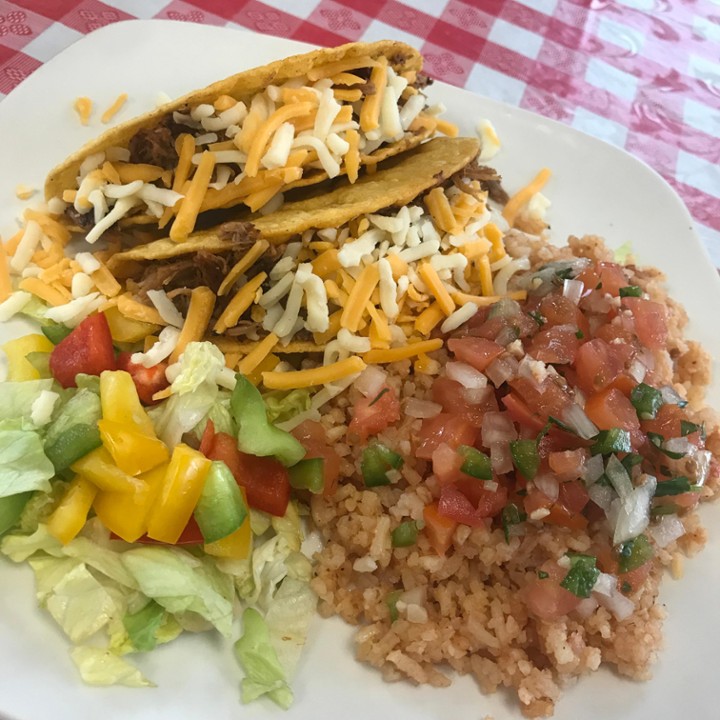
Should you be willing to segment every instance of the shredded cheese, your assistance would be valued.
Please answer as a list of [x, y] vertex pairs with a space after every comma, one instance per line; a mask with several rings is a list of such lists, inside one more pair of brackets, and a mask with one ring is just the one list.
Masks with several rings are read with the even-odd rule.
[[218, 319], [213, 328], [214, 332], [220, 334], [226, 331], [227, 329], [236, 325], [240, 317], [250, 306], [254, 302], [256, 294], [260, 287], [267, 277], [266, 272], [261, 272], [250, 280], [239, 289]]
[[4, 244], [0, 240], [0, 303], [4, 302], [10, 295], [12, 291], [12, 284], [9, 271], [7, 256]]
[[514, 225], [516, 220], [522, 209], [530, 200], [534, 195], [542, 190], [552, 175], [549, 169], [543, 168], [530, 183], [519, 191], [509, 199], [503, 211], [502, 215], [511, 227]]
[[376, 349], [371, 350], [363, 355], [364, 362], [368, 364], [390, 363], [395, 362], [413, 357], [422, 353], [426, 354], [442, 348], [443, 342], [441, 338], [434, 339], [416, 342], [403, 346], [384, 350]]
[[215, 166], [215, 154], [205, 151], [200, 163], [191, 181], [187, 194], [181, 202], [175, 221], [170, 231], [170, 238], [177, 242], [184, 240], [193, 230]]
[[452, 295], [456, 303], [462, 306], [468, 302], [472, 302], [481, 307], [488, 306], [494, 304], [503, 298], [503, 297], [519, 301], [527, 299], [527, 291], [512, 291], [503, 296], [494, 295], [484, 296], [473, 295], [459, 292]]
[[101, 122], [105, 124], [109, 123], [112, 118], [117, 114], [126, 102], [128, 97], [127, 93], [121, 93], [116, 99], [101, 116]]
[[30, 198], [35, 193], [35, 189], [31, 186], [23, 184], [19, 184], [16, 186], [15, 193], [17, 198], [22, 200], [26, 200]]
[[270, 354], [279, 341], [278, 336], [274, 333], [270, 333], [252, 349], [253, 350], [240, 361], [237, 367], [237, 371], [246, 376], [256, 370]]
[[358, 177], [360, 164], [359, 145], [360, 136], [357, 130], [351, 129], [346, 132], [346, 141], [348, 144], [348, 149], [344, 156], [345, 168], [349, 182], [354, 184]]
[[363, 102], [360, 112], [360, 127], [365, 132], [371, 131], [379, 127], [379, 119], [382, 99], [388, 82], [387, 59], [381, 56], [376, 66], [371, 70], [370, 82], [374, 87], [375, 90], [374, 94], [366, 96]]
[[447, 317], [455, 310], [455, 303], [439, 277], [437, 272], [430, 262], [424, 262], [419, 267], [418, 274], [424, 282], [437, 301], [440, 307]]
[[20, 289], [31, 293], [54, 307], [64, 305], [69, 302], [72, 298], [70, 293], [66, 291], [64, 293], [55, 285], [49, 285], [35, 277], [26, 277], [19, 284]]
[[265, 239], [261, 239], [256, 242], [237, 263], [233, 267], [224, 279], [219, 288], [217, 293], [220, 297], [224, 296], [227, 292], [235, 283], [239, 277], [255, 264], [255, 263], [269, 247], [269, 243]]
[[135, 301], [129, 294], [117, 295], [117, 307], [120, 313], [126, 317], [155, 325], [165, 325], [164, 321], [156, 309]]
[[415, 319], [414, 328], [420, 335], [428, 336], [431, 332], [445, 316], [445, 314], [437, 301], [435, 301], [429, 306]]
[[435, 224], [439, 229], [449, 233], [454, 233], [458, 230], [456, 220], [451, 207], [444, 190], [440, 187], [436, 187], [426, 195], [425, 203], [432, 217]]
[[285, 372], [262, 372], [263, 384], [269, 389], [285, 390], [310, 387], [331, 383], [361, 372], [365, 369], [366, 365], [359, 356], [352, 357], [321, 367], [311, 369]]
[[341, 318], [341, 326], [352, 332], [357, 332], [359, 328], [363, 313], [372, 294], [379, 281], [379, 270], [377, 264], [373, 264], [365, 267], [355, 283], [344, 307], [343, 314]]
[[92, 113], [92, 101], [87, 97], [78, 97], [75, 101], [73, 106], [79, 117], [82, 125], [88, 125], [91, 113]]
[[198, 286], [191, 291], [190, 301], [186, 318], [174, 349], [170, 356], [170, 363], [177, 362], [189, 343], [202, 340], [208, 327], [215, 304], [215, 295], [207, 286]]

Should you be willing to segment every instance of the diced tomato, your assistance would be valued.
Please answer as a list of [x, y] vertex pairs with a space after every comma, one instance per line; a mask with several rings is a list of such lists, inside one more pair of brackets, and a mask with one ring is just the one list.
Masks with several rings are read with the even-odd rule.
[[457, 526], [457, 522], [439, 514], [437, 503], [432, 503], [424, 507], [423, 514], [423, 518], [425, 522], [424, 530], [432, 546], [439, 555], [444, 555], [451, 545], [453, 535]]
[[521, 425], [521, 427], [526, 427], [530, 428], [534, 431], [538, 431], [542, 430], [545, 424], [545, 420], [538, 414], [532, 413], [526, 404], [514, 393], [509, 393], [502, 398], [502, 402], [505, 407], [514, 421]]
[[576, 357], [576, 366], [578, 383], [581, 389], [587, 393], [595, 392], [603, 389], [612, 383], [624, 370], [626, 355], [620, 346], [610, 345], [602, 339], [596, 338], [585, 343], [579, 347]]
[[524, 313], [519, 314], [507, 317], [502, 317], [498, 316], [487, 319], [482, 325], [473, 327], [467, 330], [467, 334], [473, 336], [495, 341], [498, 338], [504, 341], [504, 336], [512, 336], [507, 342], [519, 338], [524, 338], [532, 336], [537, 330], [537, 323], [530, 317]]
[[449, 349], [455, 356], [457, 360], [467, 363], [481, 372], [484, 372], [487, 367], [493, 360], [504, 352], [504, 348], [494, 341], [479, 337], [466, 337], [462, 338], [453, 338], [449, 339], [447, 344]]
[[550, 621], [559, 619], [574, 610], [580, 602], [580, 598], [564, 588], [560, 584], [568, 572], [561, 568], [554, 562], [548, 561], [538, 569], [548, 577], [541, 578], [537, 577], [531, 580], [524, 588], [523, 595], [528, 609], [531, 614], [541, 619]]
[[438, 513], [459, 523], [475, 527], [484, 524], [485, 519], [493, 516], [500, 512], [507, 502], [507, 490], [501, 485], [496, 491], [486, 490], [483, 481], [472, 478], [466, 478], [455, 483], [443, 485], [438, 503]]
[[461, 469], [465, 459], [454, 449], [445, 443], [441, 443], [432, 454], [432, 461], [433, 473], [437, 476], [438, 480], [442, 485], [454, 482], [459, 479], [462, 474]]
[[252, 456], [239, 451], [235, 438], [225, 433], [217, 433], [214, 437], [210, 450], [206, 453], [206, 457], [225, 462], [239, 485], [246, 489], [248, 503], [252, 507], [280, 517], [284, 515], [290, 498], [290, 487], [287, 469], [279, 462], [273, 458]]
[[640, 588], [649, 575], [653, 565], [652, 561], [649, 560], [637, 568], [631, 571], [618, 575], [617, 588], [622, 592], [626, 593], [631, 593]]
[[[644, 420], [641, 421], [641, 427], [645, 433], [653, 432], [661, 435], [666, 439], [682, 437], [682, 429], [681, 424], [683, 420], [687, 420], [687, 416], [683, 409], [677, 405], [671, 404], [664, 404], [659, 409], [654, 419]], [[699, 432], [693, 432], [686, 436], [688, 440], [699, 447], [704, 445]]]
[[473, 427], [467, 420], [460, 416], [448, 413], [441, 413], [433, 417], [424, 420], [418, 434], [418, 444], [416, 448], [417, 457], [427, 460], [432, 459], [433, 453], [441, 443], [446, 443], [450, 448], [455, 449], [461, 445], [474, 445], [478, 432], [477, 428]]
[[639, 431], [640, 425], [636, 410], [628, 398], [615, 388], [607, 388], [602, 391], [589, 396], [585, 404], [585, 414], [602, 430], [609, 430], [615, 428], [620, 428], [630, 431]]
[[214, 441], [215, 433], [214, 424], [212, 420], [208, 419], [202, 436], [199, 448], [198, 447], [199, 452], [206, 456], [211, 449]]
[[128, 372], [131, 376], [135, 385], [140, 399], [144, 404], [149, 405], [154, 403], [153, 395], [169, 386], [165, 373], [168, 366], [168, 362], [161, 362], [154, 366], [147, 368], [140, 364], [135, 363], [131, 361], [132, 354], [128, 352], [122, 352], [118, 355], [117, 362], [118, 369]]
[[483, 418], [486, 413], [492, 411], [497, 411], [498, 407], [496, 396], [492, 389], [488, 388], [478, 403], [470, 402], [465, 389], [460, 383], [445, 376], [435, 378], [432, 388], [432, 400], [442, 405], [444, 411], [459, 415], [477, 428], [481, 427]]
[[559, 493], [558, 502], [571, 513], [582, 513], [589, 501], [589, 495], [584, 484], [579, 480], [572, 480], [565, 482], [561, 482], [559, 488]]
[[588, 290], [593, 290], [597, 289], [600, 283], [602, 292], [617, 297], [621, 287], [626, 287], [629, 283], [627, 276], [622, 267], [614, 263], [604, 262], [598, 262], [595, 266], [591, 266], [580, 274], [577, 279], [583, 281]]
[[524, 500], [524, 504], [525, 512], [530, 516], [536, 511], [541, 509], [549, 512], [540, 519], [544, 523], [577, 530], [581, 530], [587, 527], [588, 521], [586, 517], [579, 512], [572, 511], [562, 504], [560, 497], [555, 502], [537, 488], [533, 488], [528, 493]]
[[328, 442], [324, 427], [318, 422], [306, 420], [295, 428], [292, 432], [294, 436], [303, 446], [307, 450], [305, 459], [316, 458], [322, 458], [324, 462], [324, 483], [323, 496], [332, 496], [337, 488], [340, 472], [340, 457], [334, 448]]
[[355, 404], [353, 408], [353, 417], [348, 429], [349, 438], [359, 438], [360, 442], [364, 443], [368, 437], [379, 433], [400, 419], [400, 405], [395, 391], [385, 385], [374, 397], [361, 397]]
[[49, 365], [51, 373], [63, 388], [76, 387], [76, 374], [100, 375], [103, 371], [116, 369], [115, 355], [109, 327], [104, 314], [98, 313], [86, 318], [65, 338], [54, 348], [50, 356]]
[[635, 320], [635, 326], [638, 338], [643, 345], [648, 348], [658, 350], [666, 347], [668, 333], [667, 322], [667, 314], [665, 306], [659, 303], [635, 297], [627, 297], [622, 300], [623, 306], [629, 308]]
[[572, 401], [572, 399], [556, 378], [546, 377], [538, 387], [532, 380], [524, 377], [518, 377], [508, 381], [513, 389], [525, 403], [532, 414], [538, 416], [544, 424], [550, 415], [561, 420], [565, 410]]
[[546, 363], [563, 364], [569, 364], [574, 362], [579, 346], [579, 340], [577, 336], [577, 328], [573, 325], [555, 325], [547, 328], [543, 327], [531, 340], [528, 350], [529, 355]]
[[557, 477], [558, 480], [562, 483], [582, 477], [588, 456], [588, 451], [581, 449], [569, 450], [550, 452], [548, 456], [549, 467]]
[[545, 321], [543, 328], [561, 325], [574, 325], [578, 329], [585, 331], [586, 327], [586, 323], [585, 316], [577, 305], [567, 298], [561, 295], [553, 294], [549, 294], [542, 299], [539, 306], [538, 311]]

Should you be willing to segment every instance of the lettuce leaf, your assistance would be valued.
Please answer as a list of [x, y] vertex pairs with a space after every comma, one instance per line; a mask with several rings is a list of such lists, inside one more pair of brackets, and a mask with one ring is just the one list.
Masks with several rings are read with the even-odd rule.
[[2, 401], [0, 405], [0, 421], [21, 419], [30, 422], [32, 405], [43, 390], [50, 391], [54, 382], [50, 379], [40, 379], [21, 382], [0, 382], [0, 397]]
[[311, 404], [310, 393], [309, 389], [298, 389], [287, 391], [271, 391], [262, 395], [266, 406], [267, 416], [270, 423], [275, 423], [284, 422], [299, 414], [308, 410]]
[[63, 556], [63, 546], [57, 539], [50, 534], [44, 524], [40, 524], [31, 535], [17, 534], [6, 535], [0, 542], [0, 551], [15, 563], [23, 562], [39, 551], [57, 557]]
[[220, 572], [210, 558], [200, 559], [183, 550], [166, 547], [145, 547], [130, 549], [122, 555], [123, 563], [136, 580], [142, 592], [174, 615], [189, 612], [196, 613], [213, 625], [224, 636], [229, 637], [232, 630], [234, 590], [232, 578]]
[[54, 468], [49, 459], [45, 456], [41, 439], [35, 432], [27, 430], [20, 430], [0, 429], [0, 498], [24, 492], [40, 490], [48, 492], [51, 487], [49, 481], [55, 474]]
[[243, 634], [234, 646], [236, 657], [246, 675], [241, 682], [242, 699], [246, 704], [266, 694], [283, 709], [288, 709], [293, 701], [293, 694], [287, 682], [285, 672], [278, 658], [272, 643], [269, 629], [265, 621], [257, 610], [248, 607], [243, 614]]
[[147, 680], [138, 669], [125, 660], [106, 649], [102, 648], [86, 646], [77, 646], [71, 652], [71, 657], [79, 671], [83, 681], [90, 685], [100, 686], [117, 685], [122, 685], [130, 687], [154, 687], [154, 683]]

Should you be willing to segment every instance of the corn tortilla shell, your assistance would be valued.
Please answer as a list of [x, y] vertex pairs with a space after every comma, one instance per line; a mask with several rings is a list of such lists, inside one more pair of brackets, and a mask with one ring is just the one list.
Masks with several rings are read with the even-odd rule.
[[[320, 49], [274, 62], [264, 66], [239, 73], [181, 97], [150, 112], [110, 129], [83, 147], [50, 172], [45, 182], [45, 196], [47, 200], [62, 195], [63, 190], [74, 187], [80, 166], [86, 157], [115, 146], [126, 147], [138, 131], [154, 127], [166, 116], [186, 106], [212, 102], [222, 95], [228, 95], [249, 105], [251, 98], [265, 90], [269, 84], [281, 84], [292, 78], [304, 76], [311, 70], [327, 64], [359, 57], [388, 57], [389, 65], [399, 72], [422, 70], [422, 58], [417, 50], [402, 42], [390, 41], [379, 41], [372, 43], [350, 43], [334, 48]], [[361, 165], [377, 162], [416, 146], [429, 136], [430, 131], [423, 131], [381, 148], [367, 156], [361, 156]], [[327, 179], [325, 171], [317, 170], [310, 172], [299, 180], [286, 186], [285, 189], [314, 184]], [[213, 203], [213, 193], [209, 193], [200, 208], [200, 212], [220, 207]], [[225, 202], [224, 207], [233, 206]]]
[[[274, 244], [279, 244], [309, 229], [338, 228], [357, 217], [389, 207], [407, 205], [424, 192], [463, 168], [476, 157], [479, 151], [479, 141], [473, 138], [452, 138], [440, 137], [429, 141], [371, 175], [365, 175], [352, 185], [345, 180], [337, 187], [329, 192], [286, 204], [279, 211], [251, 220], [262, 237]], [[166, 260], [201, 251], [215, 254], [232, 250], [236, 244], [219, 236], [216, 228], [191, 234], [184, 242], [177, 243], [169, 239], [163, 239], [116, 254], [107, 262], [111, 271], [119, 277], [127, 277], [139, 268], [138, 263]]]

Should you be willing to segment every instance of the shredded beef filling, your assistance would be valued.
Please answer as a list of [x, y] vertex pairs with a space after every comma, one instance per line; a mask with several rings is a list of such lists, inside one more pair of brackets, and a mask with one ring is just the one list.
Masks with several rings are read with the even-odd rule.
[[152, 128], [142, 129], [135, 134], [129, 143], [130, 161], [134, 163], [144, 163], [159, 166], [165, 169], [174, 169], [178, 161], [178, 156], [175, 147], [175, 140], [180, 133], [187, 129], [174, 122], [172, 115], [164, 118], [159, 124]]
[[239, 252], [245, 252], [250, 249], [259, 238], [260, 234], [256, 227], [251, 222], [237, 221], [231, 221], [221, 224], [217, 230], [217, 234], [221, 239], [230, 241], [236, 246], [235, 250]]

